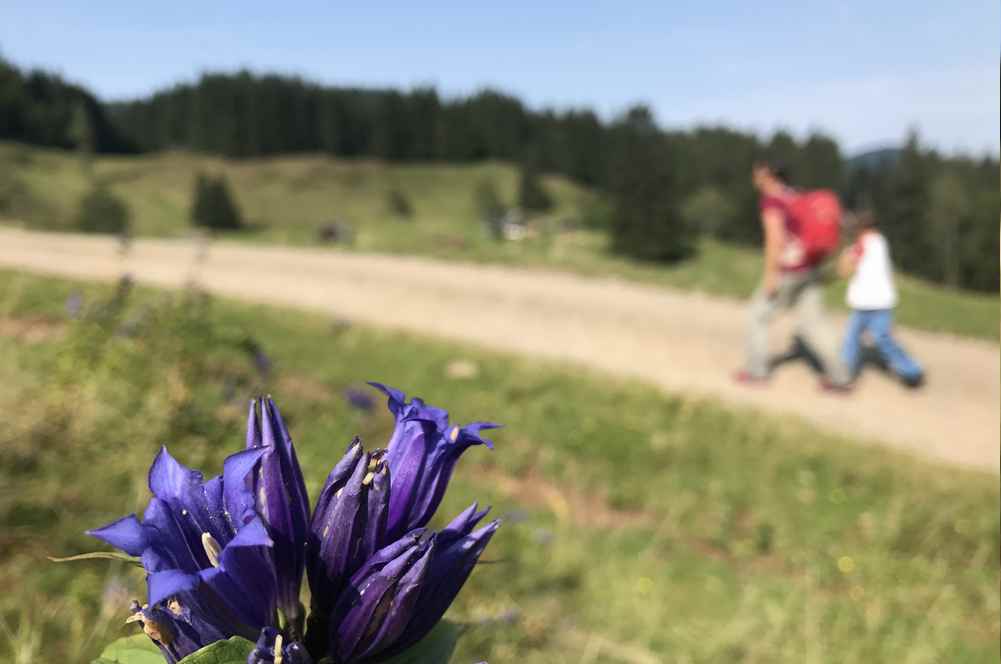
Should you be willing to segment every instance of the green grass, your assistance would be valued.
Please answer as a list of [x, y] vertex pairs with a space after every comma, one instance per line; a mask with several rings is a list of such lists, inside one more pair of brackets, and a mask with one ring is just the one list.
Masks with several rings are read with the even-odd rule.
[[[173, 152], [136, 157], [103, 157], [94, 161], [90, 172], [130, 205], [136, 234], [170, 237], [190, 234], [189, 211], [195, 176], [199, 171], [225, 173], [250, 228], [234, 237], [261, 243], [315, 244], [320, 227], [338, 221], [354, 228], [354, 250], [429, 256], [446, 260], [485, 262], [566, 271], [597, 277], [610, 277], [745, 299], [759, 282], [761, 261], [758, 251], [704, 240], [697, 258], [672, 266], [637, 262], [609, 253], [605, 234], [591, 229], [564, 230], [564, 221], [580, 218], [596, 201], [594, 194], [559, 176], [544, 179], [557, 207], [550, 214], [532, 220], [534, 235], [521, 242], [495, 242], [479, 219], [474, 201], [476, 186], [486, 178], [494, 181], [505, 200], [515, 201], [517, 169], [501, 162], [472, 165], [401, 164], [333, 159], [318, 155], [235, 161], [187, 153]], [[89, 177], [76, 156], [65, 153], [0, 142], [0, 203], [13, 190], [10, 214], [37, 228], [70, 229], [76, 208], [88, 187]], [[915, 328], [992, 340], [999, 339], [999, 309], [997, 296], [955, 291], [912, 278], [901, 277], [898, 322]], [[387, 196], [395, 189], [405, 194], [415, 209], [414, 218], [405, 221], [391, 214]], [[844, 283], [831, 283], [827, 301], [843, 310]]]
[[[463, 459], [440, 514], [443, 519], [478, 498], [506, 522], [450, 614], [470, 626], [454, 662], [845, 662], [997, 662], [1001, 620], [999, 601], [999, 487], [995, 476], [939, 467], [813, 429], [798, 420], [773, 418], [680, 396], [666, 396], [640, 383], [611, 379], [607, 376], [329, 320], [322, 316], [139, 289], [120, 307], [109, 303], [109, 288], [0, 271], [0, 406], [6, 414], [0, 461], [0, 661], [87, 661], [104, 641], [129, 631], [122, 624], [127, 598], [141, 594], [141, 575], [106, 562], [53, 565], [43, 558], [100, 548], [80, 532], [143, 505], [145, 469], [161, 442], [189, 464], [213, 473], [242, 440], [243, 400], [258, 389], [273, 392], [289, 421], [312, 493], [354, 432], [373, 446], [385, 443], [393, 423], [381, 407], [373, 415], [350, 409], [341, 391], [369, 379], [381, 380], [449, 408], [457, 420], [495, 419], [508, 425], [496, 434], [497, 451], [474, 449]], [[272, 376], [262, 379], [238, 345], [251, 334], [275, 364]], [[90, 314], [82, 321], [68, 322], [63, 303], [71, 292], [82, 293]], [[476, 370], [472, 378], [457, 378], [457, 360]]]

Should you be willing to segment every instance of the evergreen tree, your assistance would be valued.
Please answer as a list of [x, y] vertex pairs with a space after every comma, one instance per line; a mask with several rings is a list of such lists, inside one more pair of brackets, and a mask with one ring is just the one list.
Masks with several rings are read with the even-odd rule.
[[709, 186], [702, 188], [685, 198], [681, 210], [682, 217], [688, 225], [699, 230], [699, 232], [718, 237], [722, 229], [730, 227], [738, 222], [737, 217], [738, 211], [736, 206], [729, 197], [717, 187]]
[[941, 279], [942, 273], [939, 253], [930, 228], [930, 178], [928, 157], [922, 153], [917, 134], [912, 132], [894, 167], [889, 174], [884, 199], [876, 201], [881, 227], [887, 237], [892, 248], [895, 264], [902, 270], [912, 272], [931, 279]]
[[85, 146], [93, 151], [105, 153], [132, 151], [132, 147], [109, 121], [101, 104], [83, 88], [66, 82], [61, 77], [38, 70], [24, 72], [0, 58], [0, 139], [21, 141], [33, 144], [66, 149]]
[[523, 210], [537, 212], [545, 212], [553, 208], [553, 201], [551, 197], [546, 191], [532, 160], [527, 160], [521, 165], [519, 183], [518, 204]]
[[243, 225], [239, 210], [229, 191], [229, 188], [224, 176], [213, 177], [200, 174], [196, 177], [191, 214], [191, 220], [194, 225], [217, 231], [226, 231], [239, 230]]
[[617, 124], [611, 190], [614, 201], [615, 213], [611, 229], [613, 249], [621, 253], [648, 260], [676, 261], [692, 255], [695, 250], [695, 231], [682, 219], [674, 194], [674, 180], [671, 159], [664, 136], [658, 131], [647, 107], [636, 107], [629, 111], [626, 117]]

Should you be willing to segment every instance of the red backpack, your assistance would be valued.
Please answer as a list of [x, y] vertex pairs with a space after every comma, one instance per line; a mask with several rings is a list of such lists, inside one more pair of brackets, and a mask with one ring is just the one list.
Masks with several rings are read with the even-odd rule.
[[830, 190], [823, 189], [805, 192], [799, 195], [790, 204], [789, 211], [799, 228], [801, 241], [805, 252], [807, 264], [819, 264], [837, 249], [841, 224], [842, 210], [840, 202], [836, 194]]

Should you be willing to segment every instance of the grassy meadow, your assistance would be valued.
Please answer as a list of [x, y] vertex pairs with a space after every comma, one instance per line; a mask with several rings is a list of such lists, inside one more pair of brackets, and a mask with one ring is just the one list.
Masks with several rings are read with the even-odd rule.
[[[512, 205], [516, 198], [518, 171], [510, 164], [389, 164], [376, 161], [332, 159], [321, 155], [235, 160], [181, 152], [172, 152], [134, 157], [100, 157], [87, 164], [74, 154], [0, 142], [0, 222], [20, 223], [35, 229], [72, 230], [77, 207], [94, 180], [106, 184], [131, 209], [134, 234], [169, 237], [192, 233], [189, 216], [195, 177], [198, 172], [225, 174], [249, 228], [232, 236], [250, 242], [315, 245], [321, 228], [337, 223], [352, 230], [351, 250], [430, 256], [446, 260], [474, 261], [568, 271], [588, 276], [623, 279], [738, 298], [748, 297], [760, 276], [760, 255], [754, 250], [703, 240], [697, 258], [672, 266], [640, 263], [609, 253], [605, 233], [580, 224], [601, 207], [597, 195], [559, 176], [548, 176], [543, 180], [556, 205], [551, 213], [530, 220], [532, 235], [519, 242], [496, 242], [480, 220], [474, 196], [478, 185], [487, 180], [494, 182], [502, 198]], [[908, 277], [900, 277], [901, 303], [897, 311], [898, 322], [917, 328], [993, 340], [999, 339], [999, 312], [996, 296], [954, 291]], [[394, 214], [388, 199], [393, 191], [399, 192], [412, 204], [414, 215], [406, 219]], [[843, 284], [832, 282], [827, 296], [832, 305], [843, 308]]]
[[51, 564], [46, 558], [102, 548], [81, 532], [146, 504], [145, 471], [161, 443], [190, 466], [215, 474], [225, 456], [242, 445], [246, 400], [260, 390], [272, 393], [287, 416], [312, 493], [355, 432], [373, 447], [386, 442], [393, 422], [378, 397], [371, 412], [350, 405], [343, 392], [377, 379], [450, 409], [457, 420], [492, 419], [507, 425], [495, 434], [496, 450], [472, 449], [463, 459], [438, 517], [444, 521], [476, 498], [506, 520], [449, 616], [468, 627], [453, 662], [756, 663], [997, 662], [1001, 623], [999, 600], [999, 490], [997, 476], [944, 468], [816, 430], [798, 420], [768, 417], [706, 401], [662, 394], [644, 385], [574, 368], [381, 331], [317, 315], [211, 299], [202, 295], [79, 283], [0, 271], [0, 406], [5, 414], [0, 459], [0, 662], [88, 662], [106, 641], [131, 631], [123, 623], [129, 598], [142, 596], [142, 574], [110, 561]]

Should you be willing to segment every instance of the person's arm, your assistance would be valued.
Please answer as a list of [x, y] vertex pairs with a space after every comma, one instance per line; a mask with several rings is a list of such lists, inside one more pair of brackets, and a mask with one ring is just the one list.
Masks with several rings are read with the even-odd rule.
[[783, 215], [778, 209], [766, 208], [762, 213], [762, 224], [764, 229], [765, 241], [763, 287], [766, 293], [770, 296], [775, 294], [779, 286], [780, 270], [780, 260], [785, 240], [785, 225]]
[[837, 271], [839, 276], [846, 279], [852, 276], [857, 268], [860, 257], [860, 248], [857, 242], [842, 250], [837, 263]]

